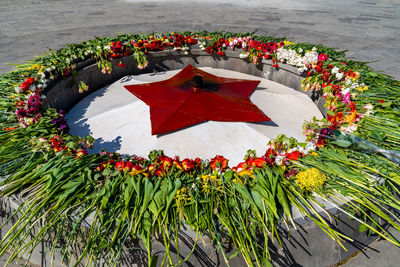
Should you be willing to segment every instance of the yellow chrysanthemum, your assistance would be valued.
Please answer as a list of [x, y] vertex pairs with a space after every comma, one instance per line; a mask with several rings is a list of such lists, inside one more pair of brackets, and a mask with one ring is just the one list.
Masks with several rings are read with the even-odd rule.
[[315, 168], [313, 168], [300, 172], [296, 175], [296, 179], [295, 181], [301, 189], [303, 189], [309, 191], [317, 189], [322, 187], [326, 180], [326, 176], [322, 172]]
[[40, 64], [33, 64], [32, 66], [27, 69], [30, 70], [42, 69], [44, 67]]

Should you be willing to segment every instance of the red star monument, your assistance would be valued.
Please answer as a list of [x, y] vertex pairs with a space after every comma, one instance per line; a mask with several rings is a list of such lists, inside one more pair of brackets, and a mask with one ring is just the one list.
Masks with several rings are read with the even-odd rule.
[[259, 108], [250, 101], [250, 96], [261, 81], [225, 78], [216, 76], [189, 65], [171, 78], [163, 81], [151, 83], [125, 86], [125, 88], [147, 104], [150, 108], [150, 116], [152, 128], [152, 135], [157, 135], [166, 133], [211, 120], [216, 121], [255, 122], [268, 121], [271, 119], [263, 113]]

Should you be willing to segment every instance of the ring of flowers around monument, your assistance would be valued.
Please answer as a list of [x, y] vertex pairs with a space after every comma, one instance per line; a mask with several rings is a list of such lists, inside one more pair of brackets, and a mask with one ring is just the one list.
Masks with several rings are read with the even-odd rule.
[[[162, 261], [173, 264], [169, 251], [169, 243], [178, 239], [177, 230], [182, 223], [187, 224], [198, 236], [207, 232], [223, 255], [222, 236], [228, 236], [241, 253], [248, 265], [263, 265], [271, 259], [266, 245], [271, 236], [280, 237], [277, 224], [288, 221], [294, 226], [291, 208], [296, 207], [305, 216], [312, 220], [341, 245], [349, 239], [316, 212], [315, 205], [323, 206], [321, 199], [327, 199], [360, 223], [360, 231], [370, 230], [395, 244], [400, 245], [378, 222], [378, 218], [400, 230], [399, 224], [392, 210], [399, 210], [400, 203], [394, 196], [400, 184], [400, 153], [398, 149], [400, 142], [400, 83], [385, 75], [374, 72], [366, 64], [346, 59], [343, 52], [321, 46], [297, 43], [272, 37], [230, 33], [187, 32], [149, 35], [130, 34], [109, 38], [99, 38], [46, 53], [0, 77], [1, 91], [0, 172], [3, 177], [1, 195], [8, 196], [18, 194], [26, 198], [14, 215], [17, 221], [1, 242], [1, 254], [12, 248], [11, 260], [26, 251], [32, 251], [53, 229], [58, 230], [50, 249], [55, 250], [59, 241], [64, 240], [61, 250], [67, 263], [72, 259], [72, 245], [85, 234], [84, 220], [93, 215], [92, 222], [82, 251], [74, 263], [84, 260], [92, 264], [104, 256], [110, 263], [118, 259], [128, 238], [140, 238], [148, 253], [149, 266], [157, 259], [152, 254], [152, 237], [161, 234], [167, 251]], [[188, 55], [192, 46], [200, 47], [212, 56], [225, 58], [227, 48], [237, 51], [242, 59], [257, 64], [262, 60], [271, 60], [275, 68], [284, 63], [297, 67], [304, 76], [301, 87], [306, 91], [321, 95], [325, 98], [326, 118], [304, 123], [307, 144], [284, 136], [269, 142], [265, 155], [257, 155], [250, 150], [238, 166], [229, 167], [228, 160], [218, 154], [211, 160], [170, 158], [159, 151], [152, 151], [147, 158], [132, 156], [123, 159], [120, 154], [107, 152], [88, 154], [94, 138], [69, 136], [64, 113], [42, 105], [48, 84], [75, 74], [78, 62], [94, 59], [105, 76], [112, 73], [112, 62], [118, 62], [116, 68], [127, 68], [119, 59], [132, 56], [141, 70], [148, 66], [147, 54], [153, 51], [176, 50]], [[76, 81], [80, 93], [87, 91], [89, 87], [82, 81]], [[257, 235], [262, 235], [265, 241], [264, 250], [257, 243]], [[24, 243], [26, 231], [34, 236], [30, 242]], [[39, 233], [32, 229], [43, 218]]]

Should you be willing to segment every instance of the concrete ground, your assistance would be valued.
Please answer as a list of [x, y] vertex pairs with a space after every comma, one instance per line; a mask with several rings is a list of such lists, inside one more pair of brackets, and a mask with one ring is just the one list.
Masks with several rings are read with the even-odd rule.
[[[48, 48], [57, 49], [68, 43], [83, 41], [95, 36], [112, 35], [122, 32], [165, 32], [177, 30], [221, 30], [239, 32], [255, 32], [259, 34], [268, 34], [305, 42], [318, 43], [348, 51], [348, 57], [361, 61], [368, 61], [373, 68], [400, 79], [400, 0], [301, 0], [162, 0], [156, 1], [128, 0], [0, 0], [0, 74], [13, 68], [5, 63], [17, 63], [47, 51]], [[400, 261], [400, 249], [382, 241], [372, 243], [372, 248], [349, 260], [344, 266], [398, 266]]]

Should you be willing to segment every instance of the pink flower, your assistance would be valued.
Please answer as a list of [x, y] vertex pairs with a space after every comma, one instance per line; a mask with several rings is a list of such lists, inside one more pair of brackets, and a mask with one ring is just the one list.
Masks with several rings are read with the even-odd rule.
[[29, 99], [27, 104], [27, 108], [26, 110], [28, 114], [36, 114], [39, 109], [40, 103], [40, 95], [36, 92], [35, 94], [31, 95]]
[[351, 101], [350, 96], [350, 91], [346, 93], [343, 98], [343, 103], [350, 105]]
[[318, 61], [324, 61], [328, 59], [328, 55], [326, 54], [322, 54], [322, 53], [318, 55]]

